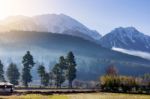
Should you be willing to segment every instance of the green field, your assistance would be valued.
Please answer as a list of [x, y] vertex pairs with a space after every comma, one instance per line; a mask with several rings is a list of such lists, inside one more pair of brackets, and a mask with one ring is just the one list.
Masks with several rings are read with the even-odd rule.
[[86, 94], [82, 93], [84, 94], [72, 94], [58, 95], [54, 94], [56, 95], [41, 95], [35, 94], [25, 95], [21, 95], [19, 96], [20, 95], [5, 96], [0, 96], [0, 99], [150, 99], [150, 95], [143, 95], [127, 94], [111, 93], [96, 93]]

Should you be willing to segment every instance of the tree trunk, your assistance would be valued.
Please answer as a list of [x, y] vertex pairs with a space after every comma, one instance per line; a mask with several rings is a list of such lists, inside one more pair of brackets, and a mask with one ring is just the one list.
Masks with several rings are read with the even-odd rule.
[[69, 88], [72, 88], [72, 81], [69, 81]]
[[59, 87], [61, 90], [61, 83]]
[[56, 87], [59, 88], [59, 84], [57, 82]]
[[27, 89], [28, 87], [28, 83], [26, 81], [25, 86]]

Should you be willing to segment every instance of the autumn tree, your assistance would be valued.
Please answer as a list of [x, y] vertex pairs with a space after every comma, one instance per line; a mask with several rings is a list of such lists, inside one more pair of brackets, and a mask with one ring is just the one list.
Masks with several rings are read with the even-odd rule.
[[115, 76], [119, 75], [118, 74], [118, 69], [115, 67], [117, 66], [112, 65], [108, 66], [108, 68], [106, 70], [106, 75]]

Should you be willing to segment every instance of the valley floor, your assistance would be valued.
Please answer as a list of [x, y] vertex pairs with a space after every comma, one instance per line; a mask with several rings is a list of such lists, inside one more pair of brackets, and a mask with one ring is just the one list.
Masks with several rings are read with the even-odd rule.
[[79, 94], [64, 94], [60, 95], [56, 94], [52, 95], [43, 95], [35, 94], [19, 95], [4, 96], [0, 96], [0, 99], [150, 99], [150, 95], [146, 95], [134, 94], [128, 94], [112, 93], [88, 93], [90, 94], [86, 93], [83, 93]]

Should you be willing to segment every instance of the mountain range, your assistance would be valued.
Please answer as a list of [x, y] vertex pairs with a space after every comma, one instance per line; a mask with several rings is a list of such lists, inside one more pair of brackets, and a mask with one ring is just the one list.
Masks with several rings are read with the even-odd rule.
[[40, 15], [31, 17], [23, 16], [12, 16], [5, 19], [1, 21], [0, 22], [0, 31], [2, 32], [15, 30], [22, 31], [32, 31], [49, 32], [54, 33], [67, 34], [82, 37], [89, 40], [94, 40], [92, 39], [98, 40], [102, 37], [101, 36], [97, 31], [89, 29], [85, 26], [79, 22], [72, 18], [66, 15], [62, 14], [47, 14], [43, 15]]
[[120, 27], [118, 28], [117, 28], [112, 31], [104, 36], [100, 39], [100, 44], [105, 47], [109, 48], [113, 48], [113, 47], [126, 49], [131, 50], [141, 51], [146, 52], [150, 52], [150, 36], [146, 35], [143, 33], [139, 32], [136, 28], [132, 27], [122, 28], [124, 27]]
[[[112, 50], [113, 47], [126, 49], [131, 50], [136, 50], [150, 52], [150, 37], [140, 32], [133, 27], [122, 28], [124, 27], [117, 28], [106, 35], [102, 36], [96, 31], [88, 28], [79, 22], [72, 18], [63, 14], [48, 14], [44, 15], [40, 15], [31, 17], [23, 16], [17, 16], [9, 17], [4, 20], [0, 20], [0, 58], [4, 63], [7, 66], [9, 62], [13, 61], [13, 62], [17, 63], [20, 68], [22, 67], [21, 62], [22, 57], [28, 49], [33, 55], [35, 59], [36, 63], [45, 63], [47, 70], [52, 68], [57, 61], [61, 55], [66, 55], [67, 52], [71, 51], [75, 54], [78, 66], [78, 71], [77, 78], [87, 80], [98, 79], [100, 75], [104, 74], [105, 71], [108, 65], [116, 65], [119, 70], [119, 73], [123, 75], [131, 75], [138, 76], [150, 72], [150, 60], [145, 59], [140, 57], [126, 54]], [[37, 78], [35, 69], [33, 69], [34, 78]], [[37, 68], [36, 66], [33, 68]]]
[[39, 15], [31, 17], [23, 16], [11, 16], [5, 19], [0, 21], [0, 32], [17, 31], [28, 31], [47, 32], [54, 33], [65, 34], [80, 37], [90, 41], [95, 42], [100, 45], [107, 48], [113, 48], [113, 47], [125, 49], [130, 50], [142, 51], [146, 52], [150, 52], [150, 36], [146, 35], [135, 28], [133, 27], [129, 27], [123, 28], [125, 27], [120, 27], [115, 29], [103, 36], [95, 30], [92, 30], [86, 27], [86, 26], [74, 19], [69, 16], [62, 14], [46, 14], [42, 15]]

